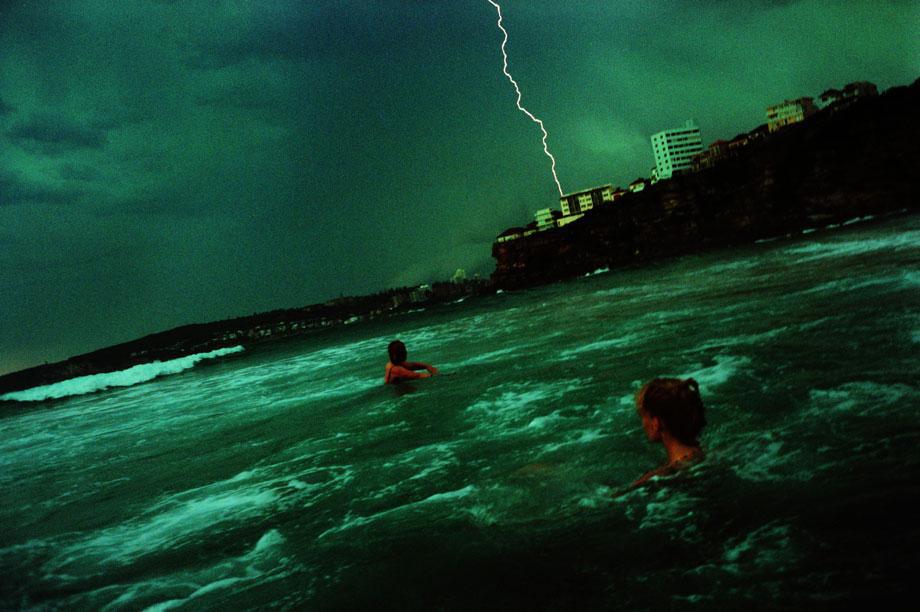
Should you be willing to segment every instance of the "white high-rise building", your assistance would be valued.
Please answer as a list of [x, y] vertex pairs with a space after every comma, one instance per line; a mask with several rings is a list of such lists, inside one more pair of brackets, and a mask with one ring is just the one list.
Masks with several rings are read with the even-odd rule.
[[667, 130], [654, 134], [651, 138], [656, 165], [656, 176], [658, 180], [671, 178], [673, 174], [689, 171], [693, 157], [703, 151], [703, 147], [700, 130], [692, 120], [688, 120], [683, 127]]

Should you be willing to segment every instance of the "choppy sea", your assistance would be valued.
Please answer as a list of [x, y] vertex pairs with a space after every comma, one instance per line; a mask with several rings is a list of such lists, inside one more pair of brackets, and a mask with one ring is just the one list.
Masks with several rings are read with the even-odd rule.
[[[0, 396], [0, 609], [662, 609], [831, 608], [894, 604], [916, 574], [920, 533], [914, 502], [920, 492], [920, 217], [883, 221], [869, 221], [744, 248], [686, 257], [639, 269], [607, 272], [523, 292], [511, 292], [244, 350], [226, 351]], [[702, 437], [707, 459], [690, 469], [630, 491], [628, 484], [664, 460], [663, 450], [645, 441], [631, 398], [642, 382], [659, 375], [692, 376], [699, 381], [710, 421]], [[382, 386], [387, 343], [396, 337], [407, 343], [410, 358], [436, 364], [443, 375], [394, 388]]]

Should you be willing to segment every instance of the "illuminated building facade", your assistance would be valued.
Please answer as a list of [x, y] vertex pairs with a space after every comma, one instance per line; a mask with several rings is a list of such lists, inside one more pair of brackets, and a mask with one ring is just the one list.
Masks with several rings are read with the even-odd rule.
[[655, 177], [659, 180], [669, 179], [675, 174], [679, 174], [690, 170], [694, 156], [702, 152], [703, 148], [700, 130], [692, 120], [688, 120], [682, 127], [662, 131], [653, 135], [651, 139], [656, 166]]
[[580, 214], [595, 207], [600, 206], [602, 203], [614, 201], [614, 187], [609, 184], [585, 190], [564, 195], [560, 197], [560, 205], [563, 217]]
[[811, 97], [804, 97], [793, 100], [787, 100], [780, 104], [769, 106], [766, 110], [768, 130], [772, 133], [787, 125], [803, 121], [806, 118], [818, 111]]

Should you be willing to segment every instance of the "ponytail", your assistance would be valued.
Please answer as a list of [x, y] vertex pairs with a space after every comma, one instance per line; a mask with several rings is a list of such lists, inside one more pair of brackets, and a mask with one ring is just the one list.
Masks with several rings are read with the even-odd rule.
[[698, 382], [692, 378], [683, 379], [671, 378], [656, 378], [645, 384], [637, 395], [637, 405], [639, 409], [660, 420], [665, 430], [685, 444], [698, 444], [698, 437], [706, 423], [704, 406], [700, 395]]

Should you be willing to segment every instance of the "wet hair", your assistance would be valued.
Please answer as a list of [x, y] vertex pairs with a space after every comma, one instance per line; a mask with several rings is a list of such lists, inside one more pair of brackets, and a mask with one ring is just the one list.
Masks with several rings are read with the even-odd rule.
[[388, 353], [390, 362], [396, 365], [405, 362], [407, 358], [407, 350], [404, 343], [398, 339], [393, 341], [388, 344]]
[[705, 408], [700, 396], [698, 382], [691, 378], [685, 380], [674, 378], [656, 378], [644, 384], [636, 396], [637, 410], [659, 419], [664, 429], [682, 443], [690, 445], [698, 445], [698, 437], [705, 424]]

